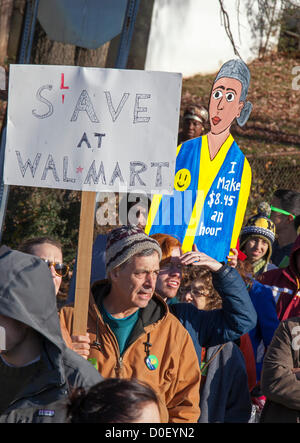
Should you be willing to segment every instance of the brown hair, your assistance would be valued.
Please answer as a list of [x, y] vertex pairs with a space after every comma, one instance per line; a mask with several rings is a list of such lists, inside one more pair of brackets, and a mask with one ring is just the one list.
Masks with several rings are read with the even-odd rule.
[[134, 422], [141, 414], [143, 406], [148, 403], [155, 403], [159, 408], [159, 400], [155, 392], [147, 383], [139, 381], [135, 379], [125, 379], [111, 378], [103, 381], [93, 386], [88, 390], [81, 387], [77, 388], [71, 395], [67, 407], [67, 416], [71, 423], [127, 423]]
[[33, 247], [37, 245], [46, 244], [50, 244], [57, 247], [58, 249], [62, 251], [62, 247], [61, 243], [57, 240], [53, 238], [45, 236], [46, 237], [36, 237], [25, 240], [19, 247], [19, 251], [30, 254], [34, 253], [33, 252]]
[[[252, 284], [253, 284], [252, 280], [253, 276], [253, 268], [250, 262], [246, 259], [244, 260], [238, 260], [238, 261], [236, 269], [237, 270], [247, 286], [248, 289], [251, 288]], [[258, 276], [257, 279], [258, 280], [259, 280]]]
[[207, 302], [205, 310], [222, 309], [222, 299], [216, 290], [213, 285], [212, 278], [212, 274], [209, 270], [195, 266], [187, 266], [184, 270], [184, 275], [181, 284], [181, 288], [184, 289], [184, 288], [192, 285], [192, 283], [199, 282], [200, 279], [205, 285], [205, 286], [209, 291], [209, 295], [206, 296]]

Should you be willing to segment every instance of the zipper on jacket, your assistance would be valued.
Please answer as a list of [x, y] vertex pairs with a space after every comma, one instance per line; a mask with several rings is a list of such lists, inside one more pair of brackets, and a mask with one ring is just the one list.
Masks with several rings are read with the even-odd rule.
[[149, 343], [150, 337], [150, 333], [148, 333], [144, 330], [138, 335], [136, 337], [133, 343], [130, 344], [123, 353], [121, 357], [119, 345], [117, 339], [115, 335], [107, 323], [104, 322], [101, 314], [96, 304], [94, 308], [96, 312], [96, 340], [94, 340], [93, 344], [99, 352], [102, 352], [101, 347], [99, 342], [99, 338], [98, 333], [99, 333], [98, 326], [98, 321], [102, 321], [103, 324], [109, 335], [111, 336], [116, 354], [116, 365], [114, 369], [117, 378], [122, 378], [121, 375], [124, 366], [123, 362], [125, 353], [130, 349], [143, 334], [147, 334], [146, 337], [146, 342], [142, 344], [149, 346], [145, 348], [146, 356], [145, 360], [149, 355], [149, 350], [152, 345]]
[[117, 378], [121, 378], [120, 375], [122, 371], [123, 367], [123, 360], [122, 356], [119, 356], [118, 360], [117, 358], [117, 365], [115, 369], [117, 377]]
[[99, 329], [98, 322], [102, 322], [104, 327], [111, 338], [114, 350], [115, 350], [116, 356], [116, 365], [114, 368], [117, 379], [122, 377], [120, 376], [123, 366], [123, 359], [120, 354], [120, 351], [118, 342], [115, 335], [107, 323], [104, 322], [97, 305], [94, 307], [96, 314], [96, 339], [92, 344], [99, 352], [103, 352], [101, 348], [101, 345], [99, 341]]
[[[46, 391], [50, 391], [57, 388], [61, 389], [61, 393], [64, 395], [68, 395], [68, 391], [67, 389], [63, 387], [65, 383], [61, 384], [57, 385], [53, 384], [45, 386], [38, 391], [21, 396], [18, 397], [13, 400], [9, 405], [7, 409], [8, 412], [10, 412], [10, 408], [15, 404], [16, 404], [22, 400], [30, 399], [35, 397]], [[57, 399], [61, 401], [61, 398]]]

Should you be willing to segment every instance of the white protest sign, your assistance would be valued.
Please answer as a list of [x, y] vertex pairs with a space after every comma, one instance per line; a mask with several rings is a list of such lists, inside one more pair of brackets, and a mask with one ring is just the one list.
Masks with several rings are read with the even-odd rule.
[[172, 193], [173, 189], [182, 79], [181, 74], [174, 73], [76, 67], [72, 66], [10, 65], [8, 109], [7, 138], [5, 152], [4, 183], [10, 185], [32, 186], [101, 192], [110, 191], [118, 192], [121, 187], [129, 192], [135, 191]]

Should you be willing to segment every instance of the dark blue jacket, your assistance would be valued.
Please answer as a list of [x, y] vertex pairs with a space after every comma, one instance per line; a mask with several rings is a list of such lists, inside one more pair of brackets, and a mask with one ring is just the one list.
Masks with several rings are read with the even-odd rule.
[[200, 391], [200, 406], [201, 414], [199, 419], [199, 423], [247, 423], [251, 415], [251, 400], [248, 388], [248, 383], [247, 374], [244, 357], [238, 346], [231, 342], [227, 342], [221, 350], [221, 345], [208, 348], [206, 354], [206, 362], [213, 358], [207, 368], [207, 373], [205, 382]]
[[260, 379], [263, 361], [266, 350], [270, 343], [276, 330], [279, 325], [279, 320], [277, 316], [275, 300], [271, 288], [264, 285], [259, 282], [254, 280], [249, 293], [252, 302], [257, 314], [257, 323], [254, 329], [252, 329], [249, 333], [255, 357], [256, 367], [257, 381], [261, 380]]
[[213, 285], [222, 298], [223, 308], [209, 311], [199, 310], [190, 303], [178, 303], [169, 306], [170, 310], [180, 321], [189, 333], [193, 341], [198, 356], [199, 364], [201, 363], [201, 355], [202, 345], [206, 348], [231, 341], [237, 340], [240, 336], [245, 334], [255, 327], [257, 322], [257, 315], [248, 293], [246, 286], [238, 271], [228, 265], [224, 265], [218, 272], [213, 272]]

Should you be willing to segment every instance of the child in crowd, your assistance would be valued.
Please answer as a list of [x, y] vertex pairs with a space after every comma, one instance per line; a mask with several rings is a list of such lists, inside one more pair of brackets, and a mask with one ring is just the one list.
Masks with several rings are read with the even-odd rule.
[[240, 240], [240, 250], [247, 255], [247, 261], [251, 262], [253, 276], [256, 277], [269, 270], [277, 267], [269, 262], [272, 254], [272, 248], [275, 238], [275, 225], [272, 220], [270, 220], [271, 209], [267, 202], [263, 202], [258, 207], [258, 213], [249, 219], [246, 225], [242, 230]]

